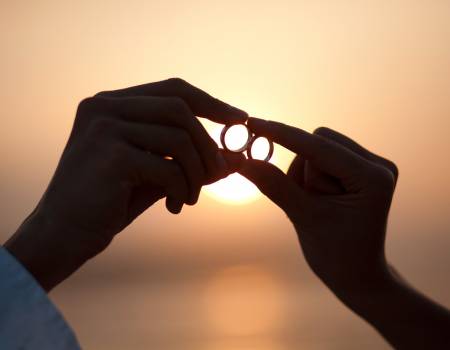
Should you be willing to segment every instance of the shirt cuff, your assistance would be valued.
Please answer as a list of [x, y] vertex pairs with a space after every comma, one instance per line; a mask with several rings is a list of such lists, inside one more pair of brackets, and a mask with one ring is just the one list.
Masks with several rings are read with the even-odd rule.
[[81, 350], [74, 334], [58, 310], [48, 297], [46, 293], [30, 274], [7, 250], [0, 246], [0, 349], [46, 349]]

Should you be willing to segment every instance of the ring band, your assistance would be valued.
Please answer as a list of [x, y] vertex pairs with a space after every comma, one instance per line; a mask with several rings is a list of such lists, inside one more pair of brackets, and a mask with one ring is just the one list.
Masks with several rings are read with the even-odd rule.
[[[245, 124], [235, 124], [231, 125], [228, 125], [223, 128], [220, 135], [220, 141], [224, 149], [231, 152], [236, 153], [240, 153], [246, 150], [247, 150], [249, 144], [252, 138], [252, 134], [249, 129]], [[226, 134], [231, 127], [235, 126], [236, 125], [242, 125], [246, 128], [247, 132], [247, 139], [244, 145], [238, 149], [236, 150], [229, 149], [227, 145], [226, 146], [225, 138]]]
[[269, 146], [269, 150], [267, 155], [263, 161], [264, 161], [268, 162], [271, 158], [273, 154], [274, 150], [274, 146], [272, 141], [262, 136], [253, 135], [253, 136], [249, 142], [248, 145], [246, 152], [249, 159], [254, 159], [252, 153], [252, 147], [255, 141], [259, 138], [265, 138], [268, 142]]

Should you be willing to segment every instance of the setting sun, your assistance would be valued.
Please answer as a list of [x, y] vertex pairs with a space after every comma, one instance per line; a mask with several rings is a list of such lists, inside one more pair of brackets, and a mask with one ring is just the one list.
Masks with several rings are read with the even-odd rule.
[[216, 200], [227, 203], [236, 204], [245, 204], [256, 200], [260, 197], [260, 193], [257, 187], [239, 174], [233, 174], [215, 183], [204, 187], [205, 193]]
[[[38, 311], [54, 302], [84, 349], [115, 350], [243, 350], [344, 349], [389, 350], [390, 346], [375, 329], [350, 312], [314, 274], [304, 257], [296, 228], [278, 204], [238, 173], [203, 187], [197, 204], [184, 206], [178, 216], [170, 214], [163, 198], [144, 211], [154, 183], [145, 183], [124, 200], [113, 194], [127, 189], [134, 181], [117, 181], [139, 169], [132, 167], [134, 157], [128, 157], [107, 172], [106, 165], [130, 147], [143, 162], [150, 162], [139, 143], [163, 150], [182, 166], [185, 176], [203, 172], [184, 161], [174, 135], [184, 131], [191, 133], [192, 112], [219, 146], [224, 125], [211, 122], [208, 118], [226, 121], [234, 106], [251, 116], [312, 132], [322, 126], [346, 135], [368, 150], [393, 161], [401, 169], [385, 232], [388, 261], [446, 309], [450, 308], [450, 156], [450, 0], [350, 1], [179, 1], [69, 1], [45, 0], [41, 1], [3, 1], [0, 10], [1, 77], [0, 96], [2, 102], [0, 192], [1, 196], [0, 235], [3, 245], [26, 228], [29, 218], [52, 219], [52, 208], [83, 227], [100, 228], [99, 219], [106, 224], [106, 232], [138, 210], [144, 210], [97, 258], [91, 260], [49, 294], [51, 300], [32, 309], [31, 304], [10, 302], [7, 307], [26, 306], [25, 312], [0, 312], [0, 350], [4, 348], [4, 331], [18, 327], [18, 341], [32, 341], [23, 331], [29, 330], [44, 341], [52, 341], [58, 332], [63, 338], [70, 333], [61, 328], [65, 320], [48, 324], [57, 333], [45, 337], [46, 321], [29, 327]], [[177, 76], [205, 93], [199, 95], [177, 83], [165, 91], [150, 88], [143, 96], [114, 97], [105, 116], [91, 110], [94, 118], [112, 120], [96, 124], [99, 138], [89, 142], [92, 118], [76, 117], [80, 101], [99, 93], [166, 80]], [[267, 187], [269, 191], [299, 178], [285, 178], [294, 159], [308, 154], [292, 152], [275, 136], [274, 151], [270, 163], [281, 171]], [[240, 150], [249, 138], [246, 126], [230, 127], [225, 140], [228, 149]], [[272, 146], [262, 137], [253, 140], [252, 158], [265, 159]], [[100, 185], [87, 192], [82, 183], [96, 179], [93, 165], [106, 172]], [[311, 228], [337, 217], [337, 210], [331, 216], [303, 215]], [[69, 139], [78, 156], [71, 155], [69, 172], [60, 160]], [[158, 178], [165, 168], [144, 167], [149, 179]], [[44, 257], [54, 256], [57, 271], [57, 239]], [[196, 138], [192, 143], [201, 159], [206, 154]], [[76, 241], [65, 230], [63, 248]], [[61, 205], [38, 204], [42, 194], [45, 202], [61, 199]], [[20, 316], [27, 322], [2, 322], [6, 318]], [[125, 206], [131, 209], [121, 215], [110, 214]], [[25, 273], [4, 275], [23, 279], [27, 273], [19, 262]], [[71, 182], [57, 191], [64, 176]], [[103, 191], [111, 180], [116, 182], [111, 191]], [[207, 95], [233, 106], [224, 107]], [[15, 260], [4, 246], [5, 258]], [[58, 225], [64, 224], [62, 215], [57, 215]], [[22, 289], [12, 297], [24, 297]], [[385, 307], [378, 313], [395, 311]], [[94, 161], [106, 149], [106, 156]], [[339, 232], [333, 224], [334, 239]], [[145, 140], [138, 135], [149, 132]]]

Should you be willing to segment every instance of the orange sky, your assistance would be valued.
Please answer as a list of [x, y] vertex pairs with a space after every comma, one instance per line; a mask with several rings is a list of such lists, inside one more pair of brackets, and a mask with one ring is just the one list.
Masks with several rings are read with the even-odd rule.
[[[224, 100], [248, 111], [251, 115], [282, 121], [311, 131], [318, 126], [328, 126], [349, 135], [370, 149], [395, 161], [400, 168], [400, 179], [393, 206], [388, 236], [388, 256], [409, 279], [450, 307], [450, 231], [450, 136], [450, 2], [443, 0], [351, 1], [206, 1], [17, 1], [0, 3], [0, 97], [1, 103], [0, 164], [0, 237], [5, 240], [33, 208], [49, 180], [69, 133], [77, 104], [83, 98], [96, 92], [179, 76]], [[300, 272], [313, 282], [301, 257], [293, 230], [284, 215], [265, 199], [239, 206], [221, 203], [202, 194], [199, 205], [174, 218], [158, 205], [145, 214], [122, 235], [107, 253], [79, 274], [81, 279], [99, 271], [111, 274], [142, 269], [155, 275], [167, 273], [174, 278], [197, 271], [198, 267], [211, 268], [251, 262], [273, 268], [277, 276], [288, 279]], [[285, 169], [292, 155], [278, 147], [275, 151], [276, 163]]]

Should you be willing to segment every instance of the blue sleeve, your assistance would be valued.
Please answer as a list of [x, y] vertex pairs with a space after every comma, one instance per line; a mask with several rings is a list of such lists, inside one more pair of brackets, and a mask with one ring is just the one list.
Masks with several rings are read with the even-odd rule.
[[25, 350], [32, 349], [37, 350], [44, 349], [81, 350], [74, 334], [60, 313], [48, 297], [46, 293], [23, 266], [0, 245], [0, 349], [4, 350], [15, 349], [21, 349]]

